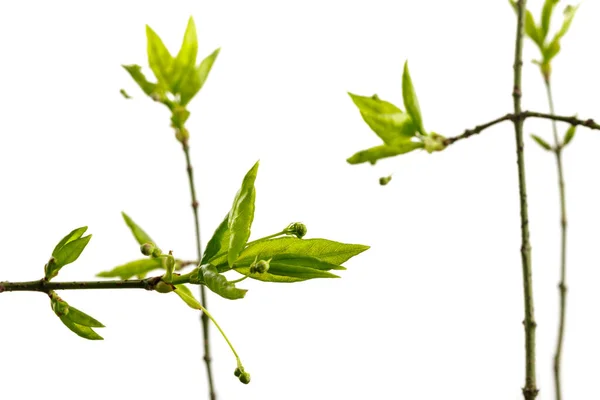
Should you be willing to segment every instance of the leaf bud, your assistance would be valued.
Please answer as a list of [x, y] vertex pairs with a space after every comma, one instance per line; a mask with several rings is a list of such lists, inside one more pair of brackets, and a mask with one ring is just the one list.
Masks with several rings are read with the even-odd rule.
[[154, 288], [154, 290], [160, 293], [169, 293], [175, 290], [175, 286], [170, 283], [165, 282], [161, 280], [161, 281], [158, 282]]
[[261, 260], [252, 264], [249, 269], [250, 273], [252, 273], [261, 274], [266, 272], [269, 270], [270, 264], [271, 259], [267, 260]]
[[240, 382], [244, 383], [242, 384], [246, 384], [250, 383], [251, 377], [250, 379], [250, 374], [247, 372], [242, 372], [242, 373], [239, 377]]
[[50, 296], [51, 300], [51, 306], [53, 310], [58, 317], [66, 316], [69, 312], [69, 305], [57, 295], [56, 294], [55, 292], [51, 292]]
[[144, 244], [140, 246], [140, 250], [143, 255], [147, 256], [151, 256], [156, 248], [156, 246], [152, 243], [144, 243]]
[[447, 139], [443, 136], [433, 132], [423, 138], [424, 148], [428, 153], [432, 153], [436, 151], [443, 151], [446, 147], [445, 140]]
[[294, 222], [296, 223], [292, 223], [285, 229], [284, 233], [289, 235], [293, 235], [300, 239], [306, 235], [307, 231], [306, 225], [303, 225], [305, 224], [298, 222]]
[[385, 186], [386, 185], [391, 181], [392, 177], [391, 174], [390, 176], [384, 177], [380, 177], [379, 179], [379, 183], [381, 186]]

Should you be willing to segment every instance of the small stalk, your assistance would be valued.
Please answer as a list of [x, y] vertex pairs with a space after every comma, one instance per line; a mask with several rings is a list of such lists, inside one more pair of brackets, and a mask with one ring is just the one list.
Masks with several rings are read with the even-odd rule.
[[[534, 306], [532, 276], [531, 251], [529, 236], [529, 225], [525, 167], [523, 133], [523, 118], [514, 118], [520, 198], [521, 233], [522, 242], [521, 251], [524, 299], [524, 310], [525, 318], [523, 322], [525, 330], [525, 385], [522, 389], [525, 400], [531, 400], [535, 399], [539, 391], [536, 384], [536, 369], [535, 336], [536, 323], [534, 316]], [[526, 6], [526, 0], [519, 0], [517, 4], [518, 8], [518, 18], [515, 48], [513, 93], [514, 115], [521, 115], [521, 90], [522, 56], [524, 21]]]
[[[216, 400], [216, 395], [211, 364], [212, 361], [210, 345], [209, 326], [209, 318], [205, 308], [207, 305], [206, 292], [205, 288], [202, 284], [200, 287], [200, 303], [203, 308], [201, 315], [201, 323], [203, 336], [204, 358], [207, 372], [207, 376], [209, 387], [209, 395], [211, 400]], [[197, 199], [193, 175], [193, 168], [191, 162], [188, 140], [185, 136], [181, 141], [183, 151], [185, 155], [186, 163], [186, 168], [192, 200], [191, 206], [193, 211], [195, 232], [195, 236], [198, 264], [202, 257], [201, 241], [199, 219], [199, 203]]]
[[[553, 151], [555, 155], [557, 168], [558, 182], [560, 201], [561, 248], [560, 259], [560, 280], [558, 285], [559, 293], [559, 320], [557, 342], [555, 352], [553, 359], [553, 372], [556, 400], [562, 400], [561, 377], [561, 361], [564, 338], [566, 313], [566, 296], [567, 292], [566, 279], [566, 256], [567, 224], [566, 199], [564, 177], [562, 162], [562, 143], [560, 143], [557, 130], [556, 121], [552, 121], [554, 143], [554, 147]], [[549, 106], [550, 113], [555, 114], [554, 105], [550, 81], [550, 77], [545, 75], [544, 78]]]

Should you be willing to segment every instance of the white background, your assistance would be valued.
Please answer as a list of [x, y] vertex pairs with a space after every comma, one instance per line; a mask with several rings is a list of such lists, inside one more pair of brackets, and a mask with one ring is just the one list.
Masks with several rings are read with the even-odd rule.
[[[210, 295], [209, 307], [236, 346], [253, 381], [245, 387], [233, 375], [235, 360], [215, 329], [211, 328], [218, 399], [519, 399], [524, 376], [523, 305], [516, 161], [512, 124], [505, 123], [433, 155], [417, 152], [371, 165], [349, 166], [344, 160], [356, 151], [379, 144], [345, 92], [379, 96], [401, 106], [401, 67], [407, 58], [427, 128], [451, 137], [512, 110], [512, 70], [516, 17], [506, 1], [179, 1], [47, 1], [3, 1], [0, 5], [0, 202], [0, 280], [37, 280], [57, 240], [77, 226], [88, 225], [93, 238], [80, 260], [61, 271], [60, 280], [91, 280], [96, 273], [141, 256], [119, 213], [126, 210], [160, 245], [184, 259], [194, 258], [193, 224], [183, 152], [173, 137], [166, 108], [147, 99], [119, 65], [137, 63], [147, 67], [144, 24], [152, 25], [173, 53], [178, 49], [188, 16], [195, 16], [202, 58], [220, 46], [222, 50], [205, 86], [190, 106], [191, 151], [200, 198], [202, 235], [205, 244], [229, 208], [245, 172], [260, 158], [253, 239], [275, 232], [293, 221], [304, 221], [311, 236], [373, 246], [348, 263], [342, 279], [278, 285], [246, 280], [241, 286], [250, 289], [245, 299], [232, 302]], [[69, 332], [52, 313], [46, 296], [34, 293], [4, 293], [0, 298], [0, 377], [3, 398], [207, 398], [198, 315], [174, 296], [138, 291], [62, 292], [66, 301], [104, 322], [104, 341], [88, 342]], [[598, 232], [600, 192], [596, 191], [600, 133], [581, 128], [564, 154], [569, 212], [568, 321], [564, 358], [564, 398], [600, 398], [598, 379], [600, 353]], [[538, 341], [538, 378], [541, 399], [552, 399], [551, 363], [556, 337], [558, 295], [559, 215], [554, 158], [527, 139], [526, 152]], [[555, 62], [553, 80], [557, 113], [599, 118], [598, 1], [584, 2]], [[525, 47], [523, 108], [548, 111], [539, 69], [529, 62], [538, 52], [529, 41]], [[551, 140], [550, 122], [527, 120], [526, 129]], [[389, 186], [379, 187], [378, 177], [395, 173]], [[529, 3], [538, 21], [543, 0]], [[135, 98], [126, 102], [118, 92], [123, 87]], [[562, 2], [552, 28], [562, 22]]]

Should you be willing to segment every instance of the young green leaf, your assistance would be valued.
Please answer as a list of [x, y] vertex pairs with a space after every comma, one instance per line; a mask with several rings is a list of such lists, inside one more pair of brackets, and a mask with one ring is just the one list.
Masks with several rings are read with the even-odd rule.
[[201, 264], [205, 264], [211, 261], [211, 259], [215, 256], [220, 252], [229, 248], [230, 234], [228, 223], [229, 217], [229, 212], [222, 222], [218, 227], [212, 237], [209, 241], [205, 250], [204, 254], [202, 258]]
[[175, 289], [174, 293], [175, 293], [190, 307], [194, 309], [201, 310], [201, 306], [199, 302], [193, 295], [189, 288], [182, 284], [180, 285], [175, 285]]
[[561, 48], [559, 41], [560, 40], [554, 39], [545, 47], [544, 48], [542, 52], [543, 60], [544, 60], [541, 66], [544, 67], [542, 66], [550, 65], [550, 61], [558, 54]]
[[86, 232], [88, 227], [84, 226], [73, 230], [59, 241], [59, 242], [55, 247], [52, 253], [52, 256], [55, 257], [60, 249], [65, 245], [70, 242], [77, 239], [81, 238], [82, 235]]
[[576, 127], [575, 125], [571, 125], [566, 132], [563, 139], [562, 147], [563, 147], [570, 143], [574, 137], [574, 136], [576, 132]]
[[118, 266], [111, 270], [98, 273], [96, 276], [104, 278], [112, 278], [117, 277], [126, 280], [134, 276], [144, 276], [151, 271], [162, 268], [162, 262], [161, 258], [145, 258], [137, 260]]
[[269, 263], [270, 265], [268, 271], [263, 273], [251, 273], [249, 265], [235, 267], [236, 271], [251, 278], [266, 282], [296, 282], [318, 278], [338, 278], [340, 277], [325, 270], [316, 268], [312, 268], [306, 265], [319, 265], [320, 260], [316, 260], [311, 257], [302, 257], [295, 258], [291, 255], [286, 254], [279, 257], [273, 257]]
[[417, 130], [422, 134], [427, 135], [423, 124], [421, 112], [417, 96], [413, 85], [408, 66], [408, 61], [405, 61], [402, 79], [402, 88], [404, 105]]
[[411, 137], [415, 136], [417, 129], [415, 125], [408, 114], [403, 112], [393, 104], [382, 100], [375, 96], [370, 97], [360, 96], [350, 93], [348, 93], [354, 103], [358, 108], [363, 119], [376, 134], [388, 145], [393, 145], [397, 143], [409, 141]]
[[174, 64], [173, 79], [171, 91], [174, 93], [179, 93], [183, 78], [194, 70], [198, 51], [198, 45], [196, 29], [194, 21], [190, 16], [186, 29], [181, 47], [175, 59]]
[[385, 158], [407, 153], [420, 148], [424, 148], [424, 143], [408, 141], [393, 146], [383, 145], [374, 147], [364, 150], [358, 152], [346, 160], [350, 164], [358, 164], [366, 162], [369, 162], [374, 165], [378, 160]]
[[171, 55], [159, 36], [146, 24], [147, 48], [148, 62], [158, 81], [158, 84], [166, 88], [170, 88], [171, 86], [174, 59]]
[[[324, 239], [300, 239], [293, 237], [278, 238], [255, 242], [248, 245], [241, 254], [233, 267], [242, 266], [248, 266], [256, 259], [265, 259], [274, 258], [272, 260], [285, 259], [285, 255], [292, 255], [295, 257], [312, 257], [322, 262], [339, 266], [351, 258], [361, 253], [369, 248], [369, 246], [354, 244], [347, 244]], [[212, 262], [220, 271], [228, 268], [227, 260], [226, 256], [220, 256], [213, 259]], [[315, 264], [311, 264], [313, 269]]]
[[552, 146], [545, 141], [540, 137], [536, 135], [532, 134], [531, 135], [532, 139], [539, 145], [546, 150], [550, 151], [552, 150]]
[[91, 327], [104, 327], [104, 325], [92, 317], [81, 311], [71, 306], [70, 305], [69, 310], [67, 315], [68, 319], [77, 324], [82, 326]]
[[180, 105], [187, 105], [203, 86], [221, 49], [218, 48], [201, 62], [200, 65], [195, 68], [182, 78], [181, 84], [179, 89], [180, 95]]
[[556, 34], [553, 40], [558, 40], [564, 36], [567, 32], [570, 27], [576, 12], [580, 5], [574, 6], [568, 5], [564, 11], [564, 18], [563, 23], [560, 30]]
[[124, 90], [126, 89], [120, 89], [120, 91], [119, 91], [122, 96], [126, 99], [131, 99], [132, 97]]
[[559, 0], [546, 0], [542, 9], [541, 20], [541, 24], [540, 28], [542, 40], [546, 38], [549, 30], [551, 18], [554, 7], [558, 4]]
[[59, 317], [65, 326], [75, 333], [79, 336], [86, 339], [91, 340], [103, 340], [103, 338], [92, 329], [92, 328], [78, 324], [69, 319], [69, 314]]
[[136, 240], [138, 244], [142, 245], [146, 243], [151, 243], [155, 245], [156, 244], [143, 229], [136, 224], [125, 212], [122, 212], [122, 215], [125, 222], [130, 229]]
[[58, 271], [64, 266], [76, 261], [87, 245], [92, 235], [88, 235], [68, 242], [54, 253], [53, 251], [53, 262], [49, 262], [48, 266], [51, 266], [47, 272], [46, 277], [48, 279], [57, 275]]
[[190, 283], [195, 284], [203, 284], [210, 289], [210, 290], [224, 298], [233, 300], [243, 298], [248, 290], [235, 288], [235, 283], [228, 281], [225, 276], [220, 274], [215, 266], [208, 264], [196, 269], [190, 278]]
[[228, 224], [228, 228], [230, 232], [230, 238], [228, 250], [228, 262], [231, 267], [240, 253], [244, 248], [250, 236], [250, 230], [254, 216], [256, 191], [254, 185], [256, 178], [259, 162], [257, 161], [252, 168], [248, 171], [243, 180], [242, 185], [236, 195], [231, 209], [229, 213]]
[[540, 49], [543, 49], [544, 45], [544, 40], [543, 35], [541, 29], [537, 27], [534, 18], [532, 14], [529, 10], [526, 10], [525, 20], [524, 25], [525, 34], [533, 40]]
[[157, 84], [149, 82], [141, 71], [141, 67], [138, 65], [121, 65], [130, 75], [146, 95], [151, 96], [156, 90]]

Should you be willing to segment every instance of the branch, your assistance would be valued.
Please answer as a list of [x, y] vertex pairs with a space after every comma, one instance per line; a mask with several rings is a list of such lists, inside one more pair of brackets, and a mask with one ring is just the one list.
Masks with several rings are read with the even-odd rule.
[[528, 118], [539, 118], [562, 122], [564, 122], [575, 126], [580, 125], [593, 130], [600, 130], [600, 124], [596, 123], [593, 119], [579, 119], [574, 116], [562, 116], [530, 111], [525, 111], [517, 113], [510, 113], [484, 124], [479, 125], [472, 129], [467, 129], [461, 134], [454, 137], [449, 137], [444, 142], [446, 146], [450, 145], [458, 141], [480, 133], [486, 129], [499, 123], [505, 121], [511, 121], [515, 122], [521, 119], [523, 121]]
[[163, 276], [158, 276], [150, 278], [134, 280], [100, 281], [86, 281], [64, 282], [54, 282], [43, 279], [34, 281], [20, 282], [0, 282], [0, 293], [4, 292], [27, 291], [34, 291], [47, 293], [53, 290], [74, 290], [97, 289], [137, 289], [154, 290], [156, 286], [161, 280]]

